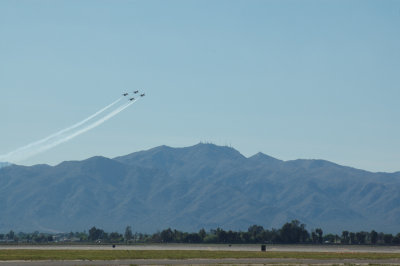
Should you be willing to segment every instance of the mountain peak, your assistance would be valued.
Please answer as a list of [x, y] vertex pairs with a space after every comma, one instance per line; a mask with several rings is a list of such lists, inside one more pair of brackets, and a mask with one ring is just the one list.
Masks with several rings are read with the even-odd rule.
[[255, 165], [272, 167], [270, 166], [276, 166], [284, 162], [280, 160], [265, 154], [261, 152], [258, 152], [258, 153], [248, 158], [248, 160], [253, 166]]
[[221, 146], [223, 145], [219, 145], [212, 143], [204, 142], [200, 142], [197, 144], [189, 147], [187, 148], [201, 149], [218, 150], [222, 151], [220, 150], [228, 151], [236, 153], [241, 153], [232, 147], [227, 145]]
[[297, 166], [295, 167], [300, 167], [308, 169], [316, 168], [329, 167], [343, 167], [345, 166], [341, 166], [329, 161], [318, 159], [297, 159], [295, 160], [288, 161], [285, 163], [289, 164]]
[[176, 166], [185, 164], [190, 165], [205, 161], [214, 163], [225, 160], [229, 161], [232, 160], [243, 160], [246, 158], [236, 150], [231, 147], [225, 146], [220, 146], [209, 143], [199, 143], [193, 146], [178, 148], [173, 148], [165, 145], [156, 147], [148, 150], [132, 153], [127, 155], [114, 158], [116, 160], [123, 163], [132, 165], [135, 164], [139, 164], [146, 167], [154, 167], [156, 164], [159, 167], [173, 168]]
[[219, 160], [222, 159], [245, 159], [245, 158], [240, 152], [233, 148], [229, 146], [219, 146], [215, 144], [211, 143], [203, 143], [201, 142], [193, 146], [185, 148], [189, 153], [189, 154], [199, 156], [208, 156], [210, 160], [212, 158]]
[[250, 157], [249, 158], [249, 159], [254, 160], [255, 160], [262, 161], [260, 160], [269, 161], [282, 161], [271, 156], [265, 154], [261, 152], [259, 152], [254, 155]]
[[103, 169], [109, 168], [116, 169], [122, 166], [123, 164], [115, 160], [101, 156], [94, 156], [87, 159], [80, 161], [65, 161], [54, 167], [58, 168], [62, 168], [79, 167]]

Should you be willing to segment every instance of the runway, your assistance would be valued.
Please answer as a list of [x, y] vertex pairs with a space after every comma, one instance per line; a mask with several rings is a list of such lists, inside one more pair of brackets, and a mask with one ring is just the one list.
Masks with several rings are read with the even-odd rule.
[[[371, 264], [378, 265], [400, 265], [400, 258], [394, 259], [307, 259], [285, 258], [245, 258], [235, 259], [231, 258], [213, 259], [199, 259], [194, 258], [190, 259], [137, 259], [115, 260], [58, 260], [18, 261], [0, 261], [0, 266], [25, 266], [30, 265], [37, 266], [41, 265], [46, 266], [54, 265], [59, 266], [86, 265], [217, 265], [221, 264], [232, 265], [327, 265], [367, 265]], [[261, 245], [234, 245], [214, 244], [210, 245], [206, 244], [154, 244], [116, 245], [114, 249], [111, 245], [74, 245], [69, 245], [0, 245], [0, 250], [24, 249], [51, 250], [161, 250], [195, 250], [218, 251], [256, 251], [260, 252]], [[341, 253], [400, 253], [400, 246], [362, 246], [353, 245], [349, 246], [339, 245], [267, 245], [267, 251], [298, 252], [318, 252]]]
[[[234, 244], [230, 245], [226, 244], [145, 244], [123, 245], [116, 245], [114, 249], [111, 244], [107, 245], [77, 245], [73, 244], [69, 245], [0, 245], [0, 250], [9, 249], [32, 249], [55, 250], [115, 250], [113, 249], [122, 250], [196, 250], [219, 251], [260, 251], [262, 245], [258, 244], [248, 244], [244, 245], [240, 244]], [[344, 245], [266, 245], [267, 251], [305, 252], [340, 252], [391, 253], [400, 253], [400, 246], [390, 246]]]
[[12, 261], [0, 262], [0, 265], [9, 266], [54, 266], [93, 265], [100, 265], [102, 266], [107, 265], [119, 266], [132, 265], [199, 265], [218, 265], [222, 264], [229, 265], [282, 265], [358, 265], [400, 265], [400, 259], [386, 260], [371, 260], [349, 259], [344, 260], [336, 259], [321, 260], [313, 259], [283, 259], [255, 258], [253, 259], [198, 259], [176, 260], [165, 259], [161, 260], [151, 259], [146, 260], [142, 259], [120, 260], [102, 261], [76, 260], [70, 261]]

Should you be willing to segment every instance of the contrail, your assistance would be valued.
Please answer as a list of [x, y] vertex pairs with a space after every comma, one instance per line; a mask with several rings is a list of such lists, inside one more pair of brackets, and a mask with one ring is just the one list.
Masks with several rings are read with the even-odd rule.
[[[79, 127], [83, 125], [92, 119], [98, 116], [119, 102], [123, 98], [120, 98], [109, 105], [103, 108], [94, 114], [83, 120], [69, 127], [51, 135], [43, 139], [27, 145], [9, 153], [5, 155], [0, 156], [0, 160], [15, 161], [20, 161], [28, 158], [32, 156], [45, 151], [52, 148], [73, 138], [93, 128], [98, 126], [114, 116], [134, 103], [137, 99], [121, 106], [109, 113], [103, 117], [95, 121], [81, 129], [77, 131], [76, 130], [66, 136], [62, 137], [63, 134]], [[16, 158], [15, 160], [12, 160], [12, 156]]]
[[100, 125], [111, 118], [119, 113], [137, 101], [138, 100], [134, 100], [129, 103], [126, 104], [113, 111], [102, 118], [90, 124], [82, 129], [71, 134], [65, 137], [60, 139], [45, 146], [39, 147], [41, 148], [32, 155], [43, 152], [56, 146], [60, 144], [70, 140]]
[[122, 97], [112, 103], [98, 111], [92, 115], [81, 121], [69, 127], [59, 131], [45, 138], [38, 141], [36, 141], [25, 146], [19, 148], [7, 154], [0, 156], [0, 159], [3, 160], [2, 158], [12, 157], [12, 156], [21, 152], [25, 150], [28, 150], [35, 146], [37, 146], [48, 141], [61, 135], [64, 133], [76, 128], [84, 124], [95, 117], [102, 113], [113, 106], [120, 101], [121, 101]]

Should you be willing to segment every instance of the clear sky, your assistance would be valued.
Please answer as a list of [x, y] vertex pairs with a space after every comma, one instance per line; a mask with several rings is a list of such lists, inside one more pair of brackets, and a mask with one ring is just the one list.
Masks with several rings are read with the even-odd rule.
[[76, 123], [117, 99], [127, 87], [131, 90], [145, 88], [147, 96], [100, 126], [52, 149], [22, 162], [27, 165], [41, 163], [56, 164], [65, 160], [80, 160], [96, 155], [113, 157], [161, 145], [177, 147], [191, 146], [201, 141], [232, 146], [246, 156], [261, 152], [283, 160], [302, 159], [323, 159], [366, 170], [391, 172], [400, 170], [400, 1], [335, 0], [329, 1], [258, 1], [254, 0], [182, 1], [69, 1], [1, 0], [0, 5], [0, 107], [1, 116], [0, 154], [6, 153]]

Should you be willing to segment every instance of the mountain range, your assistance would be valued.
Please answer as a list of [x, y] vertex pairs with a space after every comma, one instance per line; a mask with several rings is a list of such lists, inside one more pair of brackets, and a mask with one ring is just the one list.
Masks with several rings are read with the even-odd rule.
[[12, 165], [0, 168], [0, 232], [11, 230], [29, 232], [33, 231], [62, 232], [87, 230], [94, 226], [109, 231], [123, 232], [127, 225], [131, 225], [133, 231], [150, 233], [170, 227], [189, 232], [220, 227], [224, 229], [243, 230], [254, 224], [261, 225], [265, 228], [279, 228], [286, 222], [296, 219], [307, 225], [307, 229], [321, 228], [326, 232], [339, 233], [343, 230], [358, 231], [376, 230], [391, 233], [400, 233], [400, 172], [390, 173], [375, 173], [339, 165], [325, 160], [303, 160], [282, 161], [261, 153], [247, 158], [231, 147], [200, 143], [191, 147], [177, 148], [162, 146], [111, 159], [99, 156], [80, 161], [66, 161], [55, 166], [43, 165], [26, 166]]

